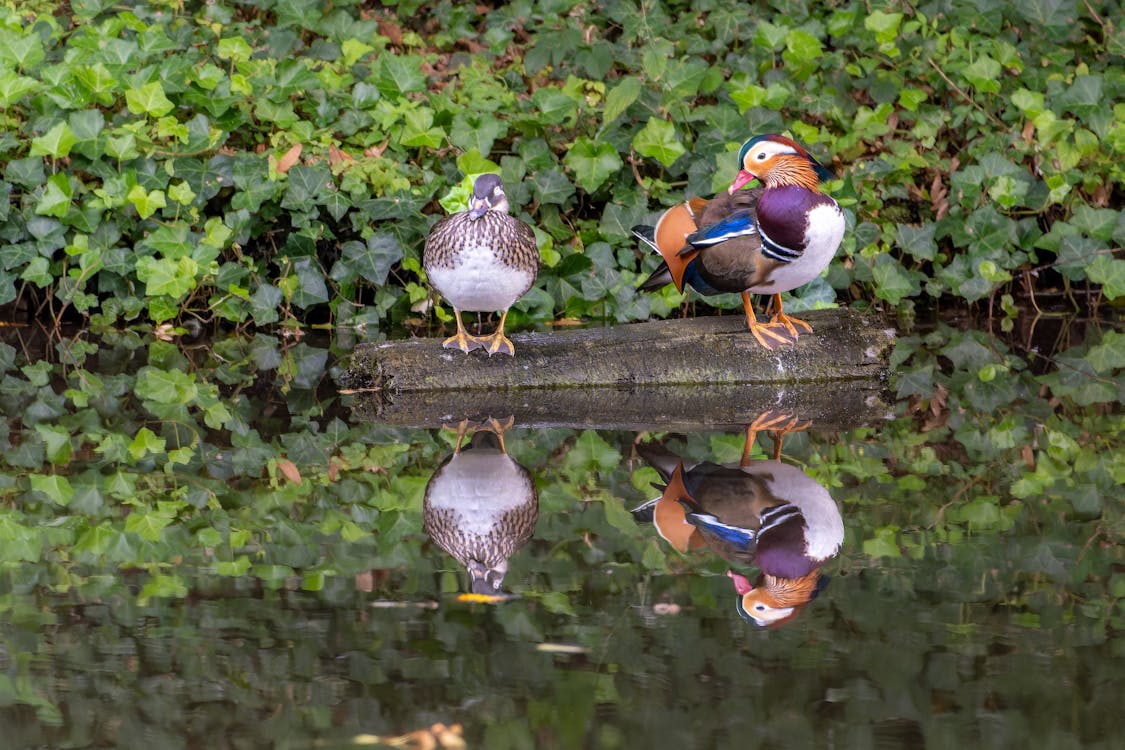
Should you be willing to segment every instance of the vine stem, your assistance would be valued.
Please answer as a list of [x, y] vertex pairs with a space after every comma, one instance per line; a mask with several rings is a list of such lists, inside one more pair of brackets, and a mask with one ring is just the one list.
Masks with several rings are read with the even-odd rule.
[[985, 109], [980, 105], [966, 92], [947, 76], [945, 73], [932, 58], [927, 58], [927, 62], [931, 65], [941, 78], [959, 95], [976, 109], [990, 119], [995, 124], [1005, 128], [1004, 122]]

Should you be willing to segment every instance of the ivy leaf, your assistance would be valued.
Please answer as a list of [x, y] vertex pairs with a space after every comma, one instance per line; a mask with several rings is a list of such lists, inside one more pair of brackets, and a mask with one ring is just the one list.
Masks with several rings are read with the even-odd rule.
[[685, 153], [686, 149], [677, 136], [674, 125], [670, 122], [650, 117], [644, 127], [634, 137], [632, 143], [637, 152], [644, 156], [655, 159], [666, 167], [670, 166], [681, 156]]
[[579, 137], [571, 146], [563, 160], [565, 165], [574, 172], [576, 183], [588, 193], [594, 192], [622, 167], [623, 163], [615, 147], [610, 142], [598, 141], [585, 137]]
[[126, 91], [126, 103], [129, 111], [135, 114], [146, 114], [150, 116], [159, 118], [167, 114], [174, 108], [174, 104], [167, 98], [160, 82], [155, 81], [143, 85], [139, 88], [130, 89]]
[[1084, 358], [1098, 374], [1106, 374], [1117, 368], [1125, 368], [1125, 335], [1108, 329], [1099, 344], [1092, 347]]
[[134, 185], [126, 196], [129, 201], [135, 208], [142, 219], [146, 219], [160, 209], [166, 207], [165, 193], [161, 190], [146, 191], [141, 185]]
[[69, 462], [71, 455], [72, 447], [70, 434], [65, 428], [43, 424], [36, 424], [35, 428], [44, 442], [47, 460], [56, 465], [63, 465]]
[[163, 455], [165, 452], [166, 443], [165, 439], [156, 435], [153, 431], [146, 427], [142, 427], [138, 432], [129, 446], [128, 451], [134, 460], [139, 460], [149, 454], [156, 455]]
[[15, 104], [29, 94], [40, 88], [40, 83], [35, 79], [21, 76], [10, 70], [0, 70], [0, 106], [9, 107]]
[[31, 490], [46, 495], [49, 500], [58, 505], [64, 506], [68, 505], [74, 494], [74, 490], [68, 478], [61, 475], [50, 475], [30, 474], [29, 481]]
[[602, 112], [602, 125], [603, 129], [620, 117], [630, 105], [636, 101], [642, 89], [641, 81], [635, 77], [625, 77], [616, 86], [607, 93], [605, 102]]
[[418, 56], [384, 54], [379, 56], [375, 72], [375, 83], [381, 93], [388, 98], [401, 99], [403, 94], [423, 91], [426, 85], [425, 78], [421, 72], [421, 60]]
[[1051, 29], [1068, 27], [1075, 21], [1075, 4], [1066, 0], [1026, 0], [1013, 7], [1024, 18], [1032, 28], [1038, 27]]
[[898, 224], [896, 231], [896, 244], [911, 255], [920, 260], [932, 260], [936, 257], [935, 224], [930, 222], [918, 227], [906, 224]]
[[897, 305], [904, 297], [916, 295], [920, 292], [920, 284], [916, 275], [904, 269], [894, 257], [888, 254], [881, 254], [877, 258], [872, 271], [873, 277], [876, 284], [875, 292], [876, 296], [889, 302], [893, 305]]
[[345, 243], [342, 248], [343, 259], [362, 277], [378, 286], [385, 285], [389, 273], [394, 264], [402, 260], [403, 252], [401, 245], [394, 236], [386, 232], [376, 232], [364, 242], [352, 241]]
[[178, 370], [167, 370], [151, 366], [145, 366], [138, 371], [135, 391], [137, 396], [143, 400], [165, 405], [187, 405], [198, 397], [198, 388], [191, 374]]
[[65, 217], [69, 211], [73, 189], [66, 173], [60, 171], [48, 178], [42, 195], [35, 208], [35, 212], [40, 215], [52, 216], [60, 219]]
[[1086, 272], [1089, 280], [1102, 285], [1102, 290], [1107, 299], [1112, 300], [1125, 295], [1125, 259], [1115, 258], [1108, 254], [1099, 254], [1087, 267]]
[[166, 295], [177, 300], [181, 299], [196, 287], [196, 275], [199, 269], [195, 260], [188, 256], [181, 257], [177, 259], [165, 258], [158, 259], [148, 256], [137, 259], [136, 270], [138, 279], [146, 284], [146, 293], [151, 296]]
[[53, 158], [61, 158], [67, 156], [77, 140], [69, 125], [65, 122], [59, 122], [50, 130], [42, 136], [32, 139], [31, 146], [29, 152], [30, 156], [49, 156]]

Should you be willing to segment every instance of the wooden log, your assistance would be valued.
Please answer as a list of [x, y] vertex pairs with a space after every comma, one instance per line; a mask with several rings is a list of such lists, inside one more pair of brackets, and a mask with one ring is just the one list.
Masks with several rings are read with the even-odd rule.
[[801, 336], [795, 345], [767, 351], [750, 336], [740, 315], [660, 321], [566, 331], [521, 333], [511, 336], [516, 348], [515, 358], [441, 349], [441, 339], [418, 339], [357, 346], [341, 385], [346, 391], [360, 394], [354, 405], [357, 416], [405, 425], [434, 426], [456, 420], [514, 416], [518, 424], [529, 426], [598, 426], [604, 429], [726, 429], [744, 425], [764, 410], [779, 409], [816, 421], [818, 430], [853, 426], [886, 416], [887, 406], [881, 395], [895, 332], [879, 322], [848, 310], [825, 310], [806, 315], [815, 332]]
[[880, 380], [854, 380], [785, 386], [765, 385], [704, 385], [511, 389], [464, 392], [446, 390], [412, 391], [391, 394], [359, 393], [350, 397], [353, 419], [403, 426], [432, 429], [466, 420], [480, 424], [493, 417], [504, 422], [510, 417], [518, 427], [682, 432], [739, 431], [764, 412], [771, 411], [810, 421], [816, 431], [842, 431], [888, 419], [893, 414], [884, 385]]
[[760, 346], [748, 332], [743, 317], [737, 315], [659, 321], [562, 331], [517, 333], [511, 337], [516, 347], [515, 357], [442, 349], [441, 339], [414, 339], [356, 346], [345, 380], [346, 388], [392, 392], [436, 390], [487, 390], [519, 388], [646, 385], [788, 384], [876, 378], [884, 376], [895, 332], [876, 321], [844, 308], [807, 313], [815, 333], [802, 335], [796, 343], [770, 351]]

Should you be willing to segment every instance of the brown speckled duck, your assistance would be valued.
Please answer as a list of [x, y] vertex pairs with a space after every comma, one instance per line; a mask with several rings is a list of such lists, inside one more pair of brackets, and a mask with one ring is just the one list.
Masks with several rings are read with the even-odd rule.
[[509, 557], [531, 539], [537, 519], [538, 497], [530, 473], [507, 454], [503, 440], [503, 428], [493, 420], [491, 428], [475, 431], [468, 447], [461, 447], [468, 424], [461, 423], [455, 452], [435, 473], [426, 487], [423, 505], [423, 528], [439, 547], [452, 556], [469, 572], [471, 593], [488, 596], [502, 596], [500, 588], [507, 570]]
[[[496, 353], [514, 354], [514, 345], [503, 333], [509, 307], [532, 287], [538, 272], [539, 255], [533, 231], [527, 224], [509, 214], [509, 202], [499, 176], [485, 173], [475, 180], [469, 208], [441, 219], [434, 225], [425, 243], [422, 264], [432, 285], [454, 308], [458, 332], [443, 343], [444, 348], [457, 348], [467, 353], [478, 348], [484, 348], [490, 356]], [[488, 312], [501, 311], [501, 317], [495, 332], [487, 336], [474, 336], [467, 333], [461, 315], [463, 311]]]

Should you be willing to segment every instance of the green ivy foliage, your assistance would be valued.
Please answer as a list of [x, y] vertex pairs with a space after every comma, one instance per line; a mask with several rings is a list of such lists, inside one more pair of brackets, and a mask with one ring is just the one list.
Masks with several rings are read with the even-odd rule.
[[297, 0], [184, 4], [82, 1], [56, 7], [48, 2], [0, 9], [0, 187], [8, 198], [0, 204], [0, 303], [27, 317], [51, 320], [77, 315], [96, 327], [198, 320], [222, 324], [379, 326], [424, 321], [428, 295], [417, 259], [443, 197], [468, 173], [498, 169], [520, 214], [538, 229], [544, 269], [536, 288], [517, 305], [513, 325], [569, 318], [626, 321], [668, 314], [683, 298], [671, 291], [639, 296], [634, 289], [656, 260], [640, 257], [628, 228], [687, 195], [710, 195], [734, 174], [733, 151], [750, 134], [784, 130], [805, 143], [841, 177], [829, 187], [847, 211], [851, 230], [826, 279], [803, 290], [806, 305], [843, 300], [910, 311], [940, 298], [971, 302], [1004, 295], [1021, 298], [1078, 284], [1114, 301], [1125, 294], [1120, 187], [1125, 139], [1124, 34], [1110, 5], [1036, 0], [1016, 6], [998, 2], [812, 6], [780, 0], [737, 9], [709, 0], [684, 5], [520, 0], [491, 9], [409, 0], [377, 8], [346, 0], [329, 6]]

